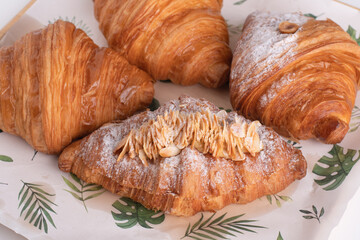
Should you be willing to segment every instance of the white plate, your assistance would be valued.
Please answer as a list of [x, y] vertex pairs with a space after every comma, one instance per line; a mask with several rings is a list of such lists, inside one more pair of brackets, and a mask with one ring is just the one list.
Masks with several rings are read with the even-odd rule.
[[360, 1], [358, 0], [335, 0], [346, 5], [354, 8], [358, 10], [360, 10]]
[[[105, 193], [86, 202], [88, 213], [82, 203], [63, 189], [70, 190], [68, 185], [64, 182], [63, 177], [73, 181], [69, 174], [61, 172], [57, 167], [56, 157], [39, 153], [33, 158], [34, 152], [32, 148], [19, 138], [5, 133], [0, 133], [0, 155], [9, 155], [14, 161], [10, 163], [4, 163], [0, 161], [0, 182], [6, 182], [8, 185], [0, 185], [0, 223], [29, 238], [46, 239], [124, 239], [178, 239], [183, 236], [189, 223], [193, 225], [200, 217], [201, 213], [189, 218], [179, 218], [166, 215], [165, 220], [160, 224], [152, 224], [153, 229], [146, 229], [138, 225], [128, 229], [117, 227], [110, 211], [117, 211], [111, 206], [119, 197], [109, 193]], [[240, 220], [258, 220], [252, 224], [268, 227], [264, 229], [255, 229], [258, 233], [245, 232], [244, 236], [238, 233], [233, 239], [243, 238], [250, 239], [277, 239], [280, 231], [284, 240], [309, 239], [323, 240], [328, 239], [330, 233], [342, 217], [349, 201], [359, 188], [360, 176], [360, 162], [355, 165], [340, 187], [332, 191], [325, 191], [313, 181], [320, 177], [312, 173], [313, 166], [322, 156], [327, 155], [332, 146], [323, 144], [313, 141], [302, 141], [301, 146], [308, 163], [308, 175], [302, 180], [297, 182], [278, 195], [291, 197], [293, 201], [281, 201], [281, 207], [277, 207], [274, 198], [271, 205], [265, 197], [246, 205], [231, 205], [219, 211], [216, 216], [227, 213], [226, 217], [246, 213]], [[223, 15], [231, 25], [232, 35], [232, 45], [236, 43], [240, 27], [247, 15], [256, 9], [283, 12], [301, 11], [305, 13], [311, 13], [317, 16], [321, 14], [321, 19], [330, 18], [341, 25], [346, 31], [349, 24], [357, 30], [357, 37], [360, 31], [360, 16], [358, 11], [331, 0], [274, 0], [270, 1], [264, 0], [224, 0]], [[73, 20], [78, 26], [82, 27], [99, 45], [105, 45], [104, 39], [98, 28], [98, 24], [93, 15], [92, 0], [40, 0], [27, 12], [31, 17], [35, 18], [45, 25], [58, 18]], [[22, 181], [42, 184], [46, 191], [57, 195], [49, 198], [57, 205], [52, 205], [56, 213], [50, 213], [57, 228], [50, 226], [47, 234], [25, 221], [24, 214], [20, 217], [18, 194], [23, 185]], [[199, 86], [185, 87], [176, 86], [170, 83], [156, 83], [156, 98], [162, 103], [183, 93], [196, 97], [204, 97], [225, 108], [230, 108], [229, 98], [227, 89], [216, 90], [203, 88]], [[360, 127], [357, 131], [348, 134], [345, 139], [340, 145], [346, 149], [360, 150]], [[313, 211], [312, 205], [316, 206], [318, 214], [324, 206], [325, 212], [321, 219], [321, 224], [315, 219], [304, 219], [302, 214], [299, 210]], [[341, 235], [346, 239], [354, 239], [359, 228], [342, 230]], [[20, 35], [26, 33], [28, 28], [23, 28], [14, 32]], [[212, 213], [205, 213], [203, 217], [208, 218]], [[355, 104], [360, 108], [360, 98]], [[244, 2], [238, 6], [233, 4], [237, 2]]]

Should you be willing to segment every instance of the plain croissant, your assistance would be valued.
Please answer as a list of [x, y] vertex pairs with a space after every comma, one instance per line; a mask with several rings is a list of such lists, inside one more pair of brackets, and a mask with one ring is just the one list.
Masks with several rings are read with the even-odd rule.
[[330, 20], [317, 20], [303, 16], [301, 13], [283, 14], [275, 14], [259, 12], [255, 12], [248, 17], [246, 21], [234, 55], [231, 72], [230, 86], [231, 100], [233, 108], [246, 117], [259, 120], [264, 124], [273, 128], [283, 135], [297, 139], [303, 139], [316, 138], [326, 143], [337, 143], [343, 139], [349, 128], [349, 124], [360, 78], [360, 48], [340, 26]]
[[109, 46], [120, 52], [133, 64], [148, 72], [156, 80], [164, 80], [169, 79], [175, 83], [185, 85], [200, 83], [205, 86], [215, 88], [227, 82], [229, 75], [232, 54], [228, 44], [228, 34], [226, 22], [221, 15], [222, 0], [132, 0], [94, 0], [95, 16], [99, 22], [100, 28], [108, 41]]
[[[114, 193], [131, 198], [149, 208], [165, 211], [167, 213], [180, 216], [191, 216], [200, 211], [212, 211], [220, 209], [231, 203], [247, 203], [265, 195], [277, 193], [296, 180], [304, 177], [306, 173], [306, 162], [300, 151], [282, 139], [276, 132], [256, 122], [252, 122], [233, 112], [227, 113], [205, 100], [183, 96], [178, 100], [172, 100], [154, 112], [147, 111], [133, 116], [119, 123], [110, 123], [103, 126], [88, 136], [69, 145], [60, 155], [58, 163], [61, 170], [74, 173], [86, 182], [99, 184]], [[118, 152], [119, 147], [125, 152], [125, 156]]]
[[3, 131], [20, 136], [37, 150], [46, 153], [58, 153], [74, 139], [81, 137], [96, 129], [104, 123], [116, 119], [122, 119], [149, 105], [153, 97], [153, 81], [149, 75], [136, 67], [131, 65], [118, 53], [108, 48], [99, 48], [82, 30], [78, 29], [71, 23], [59, 20], [43, 29], [26, 35], [9, 47], [0, 48], [0, 127]]

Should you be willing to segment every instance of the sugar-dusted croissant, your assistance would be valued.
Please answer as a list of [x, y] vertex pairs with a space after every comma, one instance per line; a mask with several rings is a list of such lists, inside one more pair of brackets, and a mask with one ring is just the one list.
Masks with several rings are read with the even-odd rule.
[[343, 139], [349, 128], [349, 123], [360, 78], [360, 47], [337, 24], [330, 20], [321, 21], [306, 17], [300, 13], [284, 14], [275, 14], [260, 12], [254, 12], [247, 19], [235, 52], [231, 70], [230, 83], [231, 100], [233, 108], [246, 117], [259, 120], [264, 124], [272, 127], [277, 131], [285, 136], [300, 139], [316, 138], [326, 143], [337, 143]]
[[46, 153], [58, 153], [74, 139], [81, 137], [97, 128], [106, 122], [116, 119], [122, 119], [149, 105], [153, 97], [153, 85], [152, 78], [146, 73], [132, 65], [118, 53], [108, 48], [99, 48], [82, 30], [78, 29], [71, 23], [59, 20], [43, 29], [26, 35], [9, 47], [0, 48], [0, 129], [6, 132], [20, 136], [37, 150]]
[[277, 133], [257, 122], [251, 122], [234, 112], [226, 113], [207, 101], [183, 96], [178, 100], [173, 100], [153, 112], [148, 111], [131, 117], [119, 123], [110, 123], [103, 126], [88, 136], [69, 145], [60, 155], [58, 163], [61, 170], [73, 173], [85, 181], [102, 185], [111, 192], [131, 198], [149, 208], [161, 210], [174, 215], [189, 216], [201, 211], [214, 211], [232, 203], [246, 203], [268, 194], [274, 194], [282, 190], [295, 180], [304, 177], [306, 173], [306, 162], [300, 151], [284, 141]]
[[165, 0], [161, 1], [155, 0], [94, 0], [95, 16], [99, 22], [100, 28], [108, 41], [109, 46], [119, 51], [133, 64], [148, 72], [155, 80], [164, 80], [169, 79], [175, 83], [185, 85], [200, 83], [205, 86], [215, 88], [223, 84], [228, 80], [232, 55], [231, 51], [228, 45], [228, 34], [226, 22], [221, 15], [222, 0]]

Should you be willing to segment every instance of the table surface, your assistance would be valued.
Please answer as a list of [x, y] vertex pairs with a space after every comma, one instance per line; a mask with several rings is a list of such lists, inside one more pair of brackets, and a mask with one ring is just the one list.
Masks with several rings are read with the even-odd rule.
[[14, 1], [9, 5], [5, 8], [1, 8], [0, 11], [0, 29], [5, 26], [8, 22], [8, 20], [10, 20], [20, 12], [30, 1], [31, 0], [18, 0]]

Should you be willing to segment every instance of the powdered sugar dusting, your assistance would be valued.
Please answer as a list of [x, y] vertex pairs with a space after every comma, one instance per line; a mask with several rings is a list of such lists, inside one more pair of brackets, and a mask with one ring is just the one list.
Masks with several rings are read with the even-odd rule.
[[[130, 159], [127, 155], [117, 164], [117, 154], [114, 153], [114, 150], [121, 139], [127, 135], [131, 129], [138, 129], [144, 123], [151, 119], [156, 119], [157, 115], [163, 114], [167, 111], [172, 110], [186, 112], [199, 112], [205, 108], [209, 109], [214, 113], [222, 111], [206, 100], [198, 100], [188, 97], [182, 97], [178, 100], [174, 100], [169, 102], [154, 112], [149, 111], [141, 113], [119, 123], [113, 123], [105, 125], [88, 137], [87, 141], [83, 141], [79, 156], [85, 160], [87, 165], [91, 165], [95, 164], [97, 169], [102, 169], [102, 172], [108, 177], [112, 177], [114, 165], [116, 165], [116, 169], [129, 168], [124, 165], [132, 165], [132, 169], [136, 172], [151, 171], [155, 164], [150, 164], [148, 168], [142, 166], [142, 162], [138, 157]], [[175, 167], [180, 163], [180, 158], [184, 158], [194, 159], [194, 154], [204, 157], [205, 155], [195, 149], [187, 147], [180, 155], [169, 158], [163, 158], [160, 162], [162, 171], [167, 172], [174, 172]], [[265, 150], [259, 155], [265, 158], [268, 153], [272, 153], [277, 144], [275, 144], [273, 138], [268, 137], [264, 126], [260, 126], [258, 131]], [[251, 122], [234, 112], [230, 112], [224, 116], [229, 124], [236, 121], [242, 121]], [[98, 152], [95, 163], [91, 158], [86, 158], [89, 151]], [[167, 184], [175, 180], [169, 180], [161, 179], [159, 183], [163, 189]], [[201, 175], [206, 176], [207, 168], [206, 165], [200, 169]], [[245, 161], [249, 159], [248, 155]], [[116, 175], [120, 174], [117, 171]]]
[[[291, 166], [297, 161], [304, 161], [303, 157], [293, 156], [295, 154], [299, 155], [299, 151], [288, 144], [272, 130], [264, 126], [258, 126], [257, 131], [265, 149], [255, 155], [245, 154], [245, 160], [238, 162], [222, 158], [216, 158], [208, 154], [204, 154], [196, 149], [189, 147], [184, 148], [179, 155], [167, 158], [161, 158], [145, 166], [138, 157], [131, 158], [127, 154], [117, 162], [118, 154], [114, 153], [114, 149], [120, 140], [129, 133], [131, 129], [138, 128], [144, 123], [169, 110], [188, 112], [194, 112], [208, 109], [214, 113], [222, 111], [206, 100], [183, 96], [176, 100], [170, 101], [154, 112], [147, 111], [131, 117], [124, 121], [105, 125], [84, 139], [77, 151], [76, 160], [81, 159], [86, 166], [96, 173], [107, 177], [118, 184], [116, 188], [117, 193], [132, 197], [132, 193], [139, 190], [143, 193], [135, 195], [137, 201], [151, 205], [148, 198], [150, 194], [156, 195], [156, 201], [172, 204], [171, 199], [181, 198], [184, 205], [177, 205], [176, 208], [161, 209], [177, 215], [194, 214], [196, 210], [192, 209], [191, 205], [194, 200], [200, 202], [202, 210], [214, 210], [223, 207], [226, 201], [220, 201], [219, 198], [230, 199], [234, 202], [249, 202], [261, 196], [259, 194], [270, 194], [276, 189], [281, 190], [290, 183], [295, 180], [294, 176], [287, 177], [282, 185], [271, 186], [269, 177], [274, 176], [272, 173], [286, 169], [296, 169], [291, 171], [299, 171], [297, 166]], [[237, 121], [251, 122], [234, 112], [224, 114], [220, 114], [228, 124]], [[252, 184], [267, 189], [264, 193], [247, 193], [246, 186]], [[303, 176], [304, 169], [301, 169], [302, 173], [297, 175]], [[237, 193], [237, 197], [229, 195]]]
[[[144, 123], [152, 119], [156, 119], [157, 116], [171, 110], [183, 112], [199, 112], [202, 110], [207, 108], [214, 113], [221, 111], [214, 105], [205, 100], [200, 100], [196, 101], [192, 98], [186, 97], [182, 97], [178, 100], [173, 100], [168, 102], [154, 112], [148, 111], [135, 115], [119, 123], [113, 123], [107, 124], [102, 127], [87, 137], [87, 140], [82, 142], [81, 147], [81, 151], [78, 156], [82, 158], [90, 165], [96, 164], [96, 167], [103, 169], [103, 173], [110, 173], [117, 159], [117, 155], [114, 152], [114, 150], [121, 139], [125, 137], [129, 133], [131, 129], [137, 129]], [[89, 152], [95, 150], [98, 152], [98, 159], [95, 164], [87, 155]], [[135, 160], [141, 161], [136, 157]]]
[[271, 85], [266, 91], [260, 98], [259, 103], [259, 107], [261, 108], [265, 108], [269, 102], [270, 102], [277, 96], [279, 91], [283, 89], [298, 78], [295, 77], [296, 74], [292, 72], [289, 72], [291, 73], [285, 75], [280, 79], [277, 81], [273, 81]]
[[266, 80], [266, 76], [268, 72], [276, 67], [281, 68], [281, 63], [285, 63], [287, 59], [291, 58], [296, 53], [295, 49], [297, 45], [297, 33], [291, 34], [286, 34], [280, 33], [278, 27], [281, 22], [288, 21], [299, 25], [298, 33], [304, 24], [309, 20], [309, 18], [300, 13], [277, 14], [265, 12], [253, 12], [248, 18], [242, 36], [239, 41], [236, 49], [234, 55], [235, 62], [232, 63], [231, 80], [231, 87], [236, 88], [238, 96], [243, 96], [248, 91], [259, 85], [262, 81]]

